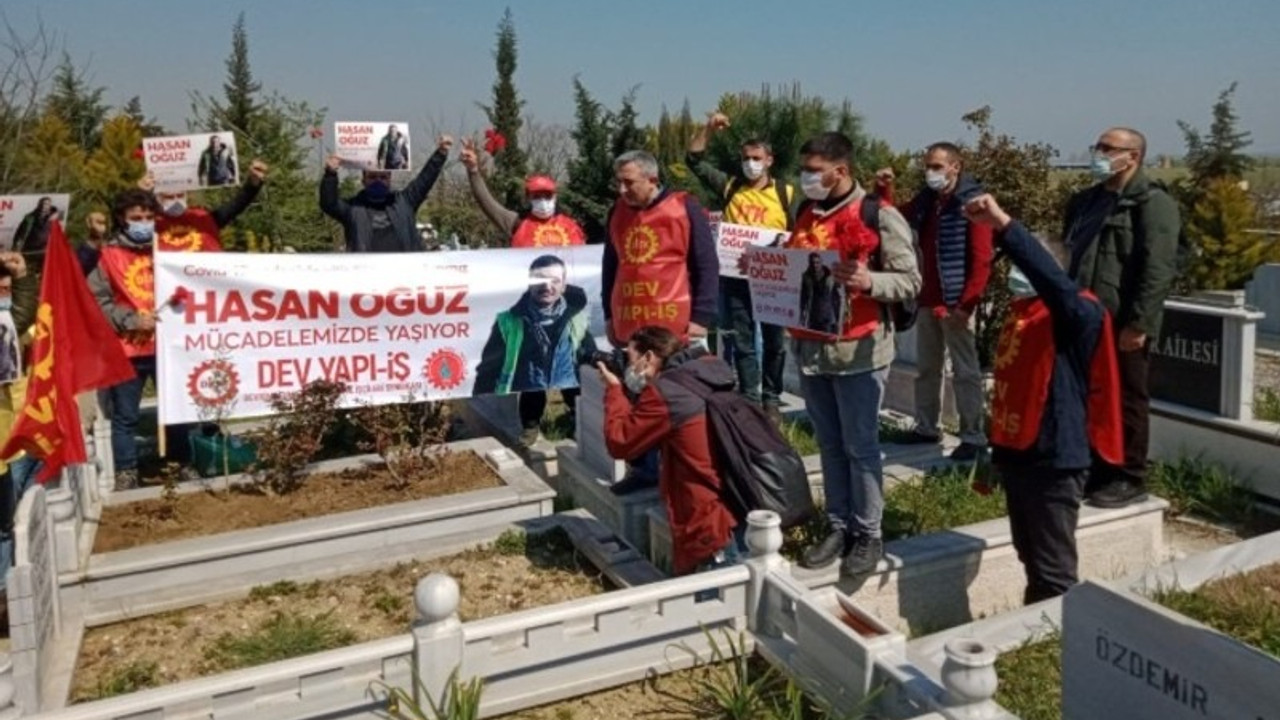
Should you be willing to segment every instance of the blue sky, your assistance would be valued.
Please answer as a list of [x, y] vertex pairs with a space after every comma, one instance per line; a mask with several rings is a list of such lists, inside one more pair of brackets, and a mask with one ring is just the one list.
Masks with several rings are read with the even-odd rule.
[[487, 100], [494, 73], [491, 57], [496, 24], [508, 4], [515, 14], [520, 45], [517, 83], [530, 115], [543, 122], [572, 123], [571, 78], [577, 73], [598, 98], [613, 106], [628, 88], [638, 85], [642, 120], [655, 121], [664, 102], [675, 112], [687, 97], [698, 115], [713, 106], [720, 93], [798, 80], [808, 93], [851, 98], [873, 132], [900, 150], [964, 136], [960, 115], [984, 104], [993, 105], [997, 127], [1024, 140], [1046, 140], [1069, 154], [1080, 151], [1108, 124], [1129, 124], [1147, 132], [1154, 152], [1182, 152], [1177, 118], [1207, 128], [1213, 99], [1233, 80], [1241, 83], [1235, 101], [1243, 127], [1253, 132], [1256, 152], [1280, 153], [1280, 3], [1275, 0], [1051, 1], [982, 0], [875, 3], [829, 0], [787, 3], [776, 0], [654, 0], [622, 4], [561, 0], [366, 0], [307, 0], [160, 2], [149, 0], [0, 0], [0, 10], [20, 29], [40, 15], [115, 104], [139, 93], [147, 110], [170, 127], [184, 128], [189, 91], [220, 92], [233, 20], [246, 10], [253, 70], [265, 87], [330, 109], [329, 119], [408, 120], [418, 131], [430, 124], [455, 132], [485, 127], [475, 102]]

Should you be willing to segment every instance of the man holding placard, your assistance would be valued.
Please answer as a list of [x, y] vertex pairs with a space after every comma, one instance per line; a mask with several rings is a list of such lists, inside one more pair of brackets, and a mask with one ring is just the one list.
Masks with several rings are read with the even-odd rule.
[[[741, 171], [726, 172], [705, 160], [705, 152], [710, 135], [731, 125], [728, 116], [718, 112], [711, 115], [707, 124], [690, 141], [686, 163], [700, 180], [724, 199], [723, 222], [718, 225], [718, 243], [721, 255], [721, 303], [726, 315], [721, 325], [731, 331], [739, 391], [754, 402], [761, 402], [772, 418], [779, 420], [785, 361], [785, 347], [782, 327], [764, 324], [760, 326], [763, 364], [756, 351], [756, 326], [748, 283], [737, 270], [736, 257], [726, 257], [726, 245], [734, 245], [740, 257], [742, 243], [735, 243], [728, 235], [750, 236], [752, 244], [773, 242], [779, 231], [790, 230], [794, 218], [790, 199], [795, 197], [793, 187], [770, 174], [774, 159], [770, 143], [760, 139], [748, 139], [740, 145]], [[754, 231], [737, 231], [737, 226], [744, 226]]]
[[[174, 188], [164, 188], [155, 193], [161, 212], [156, 218], [156, 249], [167, 251], [194, 251], [213, 252], [222, 250], [219, 237], [221, 229], [230, 224], [255, 201], [265, 181], [268, 170], [266, 162], [256, 159], [251, 163], [248, 180], [230, 201], [211, 211], [201, 207], [188, 206], [188, 192]], [[155, 177], [150, 173], [137, 183], [144, 191], [156, 192]]]
[[869, 197], [853, 178], [853, 143], [839, 132], [826, 132], [806, 142], [802, 148], [801, 188], [808, 200], [801, 207], [793, 234], [785, 247], [815, 251], [838, 251], [840, 259], [831, 269], [833, 278], [846, 289], [838, 336], [795, 328], [791, 329], [804, 399], [818, 439], [830, 532], [822, 541], [806, 550], [801, 563], [807, 567], [823, 567], [843, 556], [842, 571], [860, 581], [873, 572], [882, 556], [883, 473], [879, 441], [879, 413], [890, 366], [895, 355], [894, 332], [887, 304], [909, 300], [917, 295], [922, 284], [908, 224], [894, 207], [863, 208], [863, 203], [880, 201]]
[[342, 199], [339, 195], [338, 170], [344, 161], [336, 154], [328, 158], [320, 185], [319, 202], [322, 211], [343, 225], [347, 252], [404, 252], [423, 251], [425, 247], [416, 224], [417, 210], [426, 199], [442, 170], [453, 142], [451, 136], [442, 135], [438, 140], [437, 150], [410, 183], [400, 192], [391, 190], [391, 170], [364, 170], [362, 176], [363, 190], [352, 198]]

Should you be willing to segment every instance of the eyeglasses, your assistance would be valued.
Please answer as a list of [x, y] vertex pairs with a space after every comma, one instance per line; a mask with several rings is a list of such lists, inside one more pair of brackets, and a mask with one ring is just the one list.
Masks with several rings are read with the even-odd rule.
[[1132, 151], [1137, 148], [1122, 146], [1115, 146], [1104, 143], [1098, 143], [1088, 148], [1093, 152], [1103, 154], [1109, 154], [1120, 151]]

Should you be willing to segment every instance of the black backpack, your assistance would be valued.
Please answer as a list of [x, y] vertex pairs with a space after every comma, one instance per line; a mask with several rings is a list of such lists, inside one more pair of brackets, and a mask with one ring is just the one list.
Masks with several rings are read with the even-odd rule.
[[713, 455], [722, 481], [722, 496], [735, 518], [742, 522], [751, 510], [772, 510], [780, 515], [783, 529], [803, 524], [813, 516], [815, 508], [807, 475], [802, 458], [784, 439], [778, 429], [761, 408], [733, 390], [714, 390], [684, 373], [674, 372], [665, 376], [704, 400], [706, 407], [706, 417]]

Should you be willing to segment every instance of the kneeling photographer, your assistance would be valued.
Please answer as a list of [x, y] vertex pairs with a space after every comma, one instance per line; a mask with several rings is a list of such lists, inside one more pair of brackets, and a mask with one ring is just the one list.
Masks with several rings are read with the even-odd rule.
[[734, 531], [735, 519], [723, 500], [722, 480], [715, 466], [706, 417], [706, 404], [700, 393], [732, 390], [736, 382], [732, 368], [700, 346], [687, 347], [677, 335], [664, 328], [649, 325], [634, 332], [625, 350], [626, 366], [611, 370], [607, 362], [596, 362], [606, 386], [604, 434], [608, 450], [616, 458], [633, 460], [656, 448], [660, 450], [659, 487], [671, 529], [674, 571], [680, 575], [735, 562], [742, 552]]

